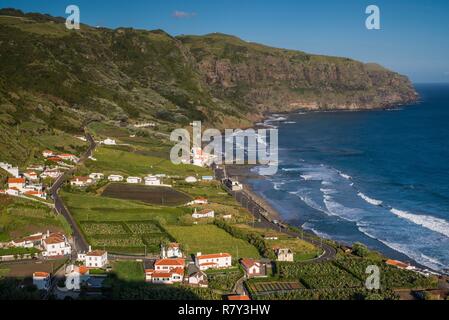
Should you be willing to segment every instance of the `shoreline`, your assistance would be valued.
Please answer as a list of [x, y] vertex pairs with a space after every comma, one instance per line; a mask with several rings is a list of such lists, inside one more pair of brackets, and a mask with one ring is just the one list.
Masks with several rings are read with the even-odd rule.
[[[301, 227], [284, 221], [281, 213], [271, 205], [265, 197], [253, 190], [252, 186], [248, 182], [249, 179], [266, 179], [265, 177], [251, 171], [252, 168], [257, 167], [257, 165], [252, 165], [240, 166], [237, 170], [235, 165], [226, 168], [234, 174], [229, 175], [235, 177], [244, 185], [244, 190], [262, 204], [264, 208], [267, 208], [267, 218], [271, 220], [277, 220], [285, 225], [300, 229], [304, 232], [308, 232], [312, 234], [323, 241], [330, 240], [337, 246], [346, 246], [348, 245], [331, 238], [330, 239], [324, 238], [315, 232], [309, 230], [305, 230]], [[286, 117], [299, 112], [309, 113], [328, 112], [352, 112], [375, 111], [388, 111], [395, 110], [401, 107], [419, 105], [421, 101], [420, 100], [407, 104], [392, 106], [389, 108], [367, 109], [347, 110], [314, 110], [300, 109], [290, 112], [267, 113], [265, 118], [260, 123], [253, 123], [253, 129], [274, 127], [270, 124], [266, 124], [267, 120], [270, 121], [276, 122], [275, 118]], [[387, 248], [398, 255], [408, 259], [405, 259], [410, 265], [422, 270], [428, 270], [442, 275], [441, 271], [440, 271], [424, 265], [418, 262], [414, 259], [405, 254], [387, 246]], [[382, 250], [376, 249], [369, 249], [380, 253], [384, 258], [388, 259], [391, 258], [390, 254], [382, 252]], [[384, 245], [381, 241], [376, 239], [379, 242]], [[351, 248], [354, 244], [354, 243], [350, 244]], [[360, 241], [360, 243], [366, 244]]]

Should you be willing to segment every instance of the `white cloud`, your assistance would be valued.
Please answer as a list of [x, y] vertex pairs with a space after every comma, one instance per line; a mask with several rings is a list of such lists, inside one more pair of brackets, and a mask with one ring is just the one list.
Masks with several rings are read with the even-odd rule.
[[196, 13], [194, 12], [176, 11], [174, 11], [172, 15], [175, 18], [181, 19], [186, 18], [190, 18], [196, 16]]

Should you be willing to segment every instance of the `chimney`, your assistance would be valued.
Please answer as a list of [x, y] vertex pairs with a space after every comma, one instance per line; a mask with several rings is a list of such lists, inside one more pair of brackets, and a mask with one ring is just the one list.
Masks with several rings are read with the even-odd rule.
[[197, 252], [197, 255], [196, 256], [198, 257], [202, 255], [202, 253], [201, 252]]
[[92, 250], [92, 248], [89, 244], [88, 252], [91, 252]]

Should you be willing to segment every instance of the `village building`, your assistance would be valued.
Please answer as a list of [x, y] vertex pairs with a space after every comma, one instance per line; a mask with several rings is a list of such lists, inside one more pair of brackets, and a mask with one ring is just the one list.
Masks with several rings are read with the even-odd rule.
[[112, 182], [122, 182], [124, 179], [124, 177], [120, 175], [115, 175], [113, 174], [108, 176], [108, 180]]
[[47, 169], [39, 176], [44, 179], [48, 178], [55, 179], [59, 178], [62, 174], [63, 173], [59, 170], [55, 169]]
[[247, 301], [252, 300], [248, 297], [250, 296], [244, 295], [231, 295], [227, 297], [227, 300], [234, 301]]
[[294, 261], [294, 255], [292, 251], [290, 249], [286, 248], [279, 248], [275, 250], [276, 258], [277, 256], [277, 261], [292, 262]]
[[84, 265], [88, 268], [99, 268], [103, 269], [107, 266], [108, 262], [108, 255], [107, 251], [101, 250], [92, 250], [90, 246], [89, 248], [89, 252], [85, 253], [82, 253], [78, 254], [77, 260], [84, 263]]
[[35, 197], [42, 199], [47, 199], [47, 194], [44, 192], [36, 190], [28, 190], [24, 192], [24, 195]]
[[58, 163], [62, 161], [62, 159], [57, 156], [53, 156], [55, 157], [50, 157], [45, 160], [51, 162], [55, 163]]
[[206, 209], [202, 210], [198, 212], [197, 211], [196, 207], [195, 210], [192, 216], [195, 219], [212, 218], [216, 217], [215, 216], [215, 214], [214, 210]]
[[7, 182], [8, 184], [8, 188], [11, 189], [16, 189], [20, 191], [20, 192], [25, 188], [26, 180], [23, 178], [9, 178]]
[[5, 191], [5, 192], [7, 195], [14, 196], [19, 196], [20, 194], [20, 190], [16, 188], [10, 188]]
[[79, 160], [80, 159], [76, 156], [72, 154], [61, 154], [57, 156], [59, 157], [59, 158], [65, 161], [78, 162]]
[[70, 182], [71, 187], [72, 186], [79, 187], [85, 187], [92, 184], [94, 182], [92, 178], [85, 176], [76, 176], [78, 177], [74, 177]]
[[105, 145], [115, 145], [117, 144], [115, 139], [112, 139], [108, 138], [100, 142], [101, 143]]
[[194, 176], [190, 176], [185, 178], [185, 182], [190, 183], [196, 183], [198, 181], [197, 178], [193, 177]]
[[54, 151], [48, 150], [44, 150], [42, 153], [43, 157], [46, 158], [52, 157], [56, 156], [56, 153], [52, 152]]
[[232, 266], [232, 256], [228, 253], [211, 254], [203, 255], [201, 253], [197, 253], [196, 257], [195, 258], [195, 265], [202, 271], [204, 271], [210, 269], [221, 269], [228, 268]]
[[2, 162], [0, 162], [0, 168], [4, 170], [13, 176], [13, 177], [18, 178], [19, 178], [19, 168], [17, 167], [15, 167], [8, 163]]
[[183, 254], [178, 243], [171, 243], [165, 246], [163, 245], [161, 245], [161, 258], [165, 259], [168, 258], [182, 258], [183, 256]]
[[39, 180], [39, 178], [38, 174], [34, 171], [28, 171], [24, 173], [24, 177], [29, 180], [31, 181], [35, 181]]
[[102, 173], [93, 173], [89, 174], [89, 177], [94, 180], [98, 180], [96, 181], [104, 179], [104, 174]]
[[198, 197], [194, 199], [190, 204], [193, 205], [204, 205], [208, 204], [208, 199], [203, 197]]
[[140, 184], [142, 181], [143, 180], [139, 177], [128, 177], [126, 181], [128, 182], [126, 183], [133, 184]]
[[184, 270], [185, 266], [185, 259], [179, 258], [164, 258], [166, 259], [161, 259], [156, 261], [154, 265], [154, 269], [157, 271], [168, 271], [179, 268]]
[[148, 176], [144, 178], [145, 182], [145, 185], [150, 186], [160, 186], [161, 184], [161, 180], [155, 176]]
[[46, 272], [34, 272], [33, 275], [33, 285], [35, 285], [36, 286], [38, 290], [43, 290], [47, 291], [50, 289], [51, 281], [50, 274]]
[[244, 270], [247, 277], [248, 278], [261, 277], [265, 277], [266, 275], [266, 266], [259, 261], [252, 259], [245, 258], [240, 260], [240, 264], [241, 264]]
[[208, 281], [207, 276], [203, 271], [199, 271], [189, 275], [188, 280], [188, 284], [193, 286], [197, 286], [203, 288], [207, 288], [208, 286]]
[[413, 270], [416, 268], [408, 264], [407, 264], [403, 262], [396, 260], [389, 259], [384, 262], [387, 264], [387, 265], [395, 267], [399, 269], [406, 270]]
[[225, 184], [228, 189], [232, 191], [242, 191], [243, 189], [243, 185], [235, 179], [229, 178], [225, 180]]
[[65, 282], [65, 286], [67, 290], [79, 291], [81, 288], [81, 284], [86, 282], [89, 278], [89, 269], [84, 266], [80, 266], [70, 265], [68, 266], [67, 266], [65, 275], [66, 279]]
[[44, 250], [41, 254], [45, 257], [52, 257], [67, 256], [71, 254], [71, 247], [69, 242], [65, 235], [61, 233], [54, 233], [49, 235], [43, 239], [42, 244]]
[[172, 269], [169, 271], [156, 271], [158, 270], [149, 269], [145, 270], [145, 278], [146, 282], [149, 282], [157, 284], [167, 284], [167, 285], [176, 283], [180, 283], [183, 281], [184, 277], [184, 269], [182, 268], [174, 268], [176, 269]]
[[28, 248], [32, 248], [37, 246], [41, 246], [44, 235], [43, 233], [38, 233], [34, 234], [18, 240], [14, 240], [11, 242], [14, 247]]

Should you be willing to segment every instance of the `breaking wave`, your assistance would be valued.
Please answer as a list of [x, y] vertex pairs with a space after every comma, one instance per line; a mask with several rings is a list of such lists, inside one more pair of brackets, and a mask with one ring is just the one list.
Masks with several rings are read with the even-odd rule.
[[389, 211], [397, 216], [412, 222], [416, 224], [424, 227], [432, 231], [437, 232], [449, 238], [449, 222], [443, 219], [438, 218], [431, 216], [425, 215], [421, 215], [413, 214], [409, 212], [393, 208]]

